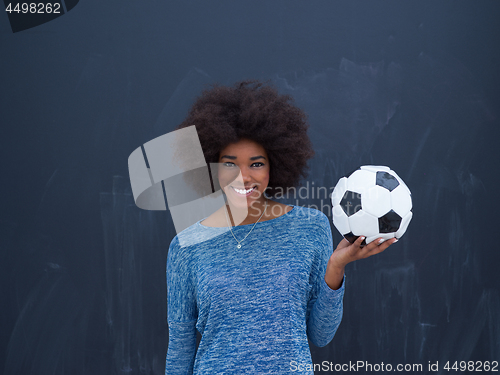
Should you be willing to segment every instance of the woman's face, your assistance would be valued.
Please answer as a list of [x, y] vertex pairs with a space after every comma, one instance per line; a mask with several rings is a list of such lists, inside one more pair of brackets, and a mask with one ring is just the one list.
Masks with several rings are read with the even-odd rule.
[[264, 203], [264, 192], [268, 185], [269, 179], [270, 166], [268, 156], [264, 148], [259, 144], [253, 141], [246, 139], [241, 139], [240, 141], [230, 144], [222, 150], [219, 155], [219, 167], [218, 174], [220, 185], [233, 206], [245, 206], [249, 207], [258, 201]]

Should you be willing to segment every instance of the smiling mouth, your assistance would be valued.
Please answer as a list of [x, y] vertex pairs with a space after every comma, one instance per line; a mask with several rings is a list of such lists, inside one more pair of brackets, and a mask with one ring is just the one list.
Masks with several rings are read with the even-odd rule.
[[255, 189], [256, 191], [256, 186], [252, 187], [254, 188], [246, 189], [242, 189], [236, 188], [232, 186], [231, 187], [238, 195], [243, 196], [249, 196]]

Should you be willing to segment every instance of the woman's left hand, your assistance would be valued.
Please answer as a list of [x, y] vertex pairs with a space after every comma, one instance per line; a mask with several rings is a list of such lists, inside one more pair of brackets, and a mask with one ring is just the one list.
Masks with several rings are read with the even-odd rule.
[[398, 240], [395, 238], [384, 241], [381, 237], [362, 247], [361, 244], [365, 237], [361, 236], [352, 244], [344, 238], [339, 244], [336, 249], [332, 254], [329, 261], [333, 263], [339, 267], [344, 268], [349, 263], [361, 259], [363, 259], [382, 252]]
[[341, 286], [343, 278], [345, 266], [349, 263], [361, 259], [363, 259], [382, 252], [398, 240], [395, 238], [379, 242], [382, 238], [379, 238], [362, 247], [361, 244], [365, 237], [361, 236], [353, 243], [351, 243], [345, 239], [340, 242], [335, 250], [332, 254], [329, 259], [325, 276], [325, 280], [331, 289], [337, 289]]

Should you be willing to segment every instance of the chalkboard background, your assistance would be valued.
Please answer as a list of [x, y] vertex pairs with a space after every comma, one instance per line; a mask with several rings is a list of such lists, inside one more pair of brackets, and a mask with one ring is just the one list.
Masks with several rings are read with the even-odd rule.
[[[447, 361], [500, 361], [500, 324], [498, 220], [500, 71], [500, 3], [496, 1], [234, 1], [112, 1], [82, 0], [70, 13], [39, 26], [13, 34], [6, 15], [0, 16], [0, 108], [1, 136], [0, 285], [2, 293], [0, 315], [0, 369], [5, 374], [162, 374], [167, 346], [165, 263], [168, 246], [175, 233], [169, 212], [144, 211], [134, 206], [127, 170], [127, 156], [140, 145], [175, 128], [206, 83], [229, 84], [245, 78], [269, 79], [308, 113], [316, 154], [307, 183], [331, 189], [343, 174], [363, 164], [387, 165], [397, 171], [413, 192], [414, 216], [406, 235], [383, 254], [348, 265], [343, 321], [332, 343], [322, 348], [311, 347], [314, 362], [329, 361], [340, 364], [361, 360], [374, 364], [424, 364], [439, 362], [439, 374]], [[314, 198], [290, 202], [304, 206], [315, 204], [328, 214], [328, 199]], [[333, 227], [335, 243], [342, 238]]]

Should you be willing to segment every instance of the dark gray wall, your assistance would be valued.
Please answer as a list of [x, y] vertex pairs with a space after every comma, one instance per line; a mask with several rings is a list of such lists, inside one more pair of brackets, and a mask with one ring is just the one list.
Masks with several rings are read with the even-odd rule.
[[[169, 212], [146, 212], [135, 207], [128, 180], [127, 157], [137, 146], [174, 129], [206, 82], [229, 84], [244, 78], [270, 79], [307, 111], [317, 155], [311, 163], [310, 184], [332, 188], [343, 174], [363, 164], [390, 165], [405, 181], [413, 192], [414, 217], [404, 238], [381, 255], [348, 266], [344, 318], [334, 340], [326, 348], [312, 348], [314, 363], [326, 360], [341, 364], [359, 360], [373, 363], [440, 363], [440, 374], [446, 361], [500, 361], [500, 324], [498, 226], [499, 199], [498, 194], [500, 75], [499, 31], [500, 7], [497, 1], [237, 1], [82, 1], [70, 12], [50, 22], [14, 34], [5, 15], [0, 15], [0, 100], [2, 195], [0, 206], [0, 287], [3, 295], [0, 312], [0, 368], [7, 374], [162, 374], [167, 346], [165, 263], [168, 245], [175, 234]], [[329, 201], [314, 198], [291, 203], [303, 205], [317, 204], [327, 214]], [[333, 228], [335, 242], [341, 238]]]

